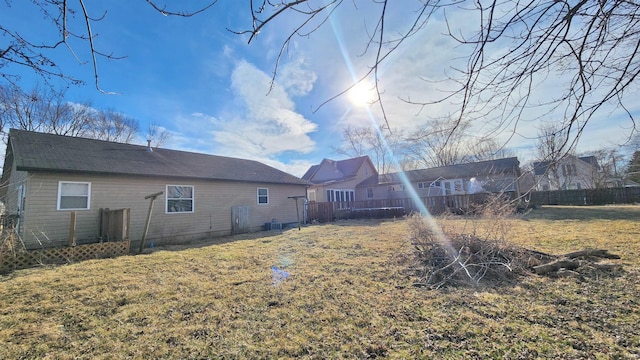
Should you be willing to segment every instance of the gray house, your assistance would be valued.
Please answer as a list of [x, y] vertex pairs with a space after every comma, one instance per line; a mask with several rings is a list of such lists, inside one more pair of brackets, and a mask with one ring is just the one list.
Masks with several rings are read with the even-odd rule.
[[516, 157], [506, 158], [433, 168], [413, 170], [397, 173], [382, 174], [376, 179], [358, 184], [358, 188], [366, 191], [369, 199], [376, 199], [385, 198], [392, 199], [409, 198], [410, 194], [407, 188], [408, 184], [412, 186], [414, 191], [422, 198], [450, 195], [463, 195], [479, 193], [492, 193], [513, 192], [519, 195], [520, 191], [518, 181], [520, 177], [519, 161]]
[[130, 208], [130, 240], [136, 241], [142, 238], [150, 202], [145, 196], [162, 192], [155, 201], [147, 239], [159, 244], [184, 242], [189, 240], [259, 230], [274, 219], [279, 223], [293, 223], [297, 221], [295, 200], [289, 197], [305, 196], [308, 182], [256, 161], [118, 143], [11, 129], [9, 135], [0, 190], [0, 198], [6, 207], [5, 214], [15, 219], [16, 230], [28, 248], [48, 247], [66, 243], [69, 237], [71, 212], [75, 212], [76, 220], [75, 236], [80, 240], [93, 241], [98, 237], [100, 224], [100, 209]]
[[536, 190], [541, 191], [558, 190], [591, 189], [599, 187], [605, 187], [606, 180], [600, 170], [600, 166], [595, 156], [589, 156], [579, 157], [571, 155], [567, 155], [554, 162], [549, 161], [533, 162]]

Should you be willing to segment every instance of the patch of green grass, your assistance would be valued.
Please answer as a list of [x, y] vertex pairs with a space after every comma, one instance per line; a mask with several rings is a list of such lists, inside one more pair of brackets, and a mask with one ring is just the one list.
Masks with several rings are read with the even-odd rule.
[[[579, 208], [593, 213], [574, 220], [573, 209], [544, 207], [520, 219], [509, 219], [507, 239], [529, 248], [557, 254], [590, 247], [605, 248], [622, 256], [623, 270], [601, 276], [552, 279], [532, 275], [514, 285], [482, 289], [453, 288], [434, 291], [412, 287], [413, 280], [404, 270], [412, 250], [408, 240], [407, 221], [348, 221], [289, 230], [282, 233], [260, 233], [233, 237], [214, 244], [201, 243], [193, 247], [158, 248], [151, 254], [90, 261], [65, 266], [18, 271], [0, 280], [0, 358], [90, 359], [113, 358], [427, 358], [637, 358], [640, 354], [640, 242], [640, 217], [615, 216], [608, 213], [627, 214], [637, 208], [620, 211], [615, 207]], [[496, 233], [495, 222], [484, 220], [471, 224], [468, 218], [441, 219], [448, 226]], [[290, 273], [288, 278], [274, 284], [272, 265]]]

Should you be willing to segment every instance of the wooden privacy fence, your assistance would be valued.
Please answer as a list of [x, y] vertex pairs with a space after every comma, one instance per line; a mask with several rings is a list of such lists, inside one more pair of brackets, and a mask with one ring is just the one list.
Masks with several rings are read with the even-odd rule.
[[100, 209], [100, 238], [104, 241], [114, 241], [129, 240], [130, 215], [130, 208], [111, 210], [107, 208], [105, 209]]
[[640, 187], [632, 187], [628, 188], [612, 188], [592, 189], [570, 190], [542, 191], [532, 192], [530, 195], [530, 203], [536, 205], [596, 205], [619, 204], [625, 204], [640, 203]]
[[123, 241], [95, 243], [91, 244], [35, 250], [23, 251], [4, 251], [0, 253], [0, 273], [6, 273], [15, 270], [33, 267], [38, 265], [59, 264], [71, 263], [91, 259], [98, 259], [119, 256], [129, 254], [130, 240]]
[[[329, 222], [341, 219], [354, 218], [358, 217], [356, 213], [365, 214], [363, 217], [382, 217], [374, 214], [388, 214], [390, 217], [413, 212], [421, 212], [425, 209], [434, 215], [446, 212], [466, 213], [475, 209], [491, 199], [493, 199], [498, 195], [490, 193], [473, 194], [440, 196], [422, 198], [415, 200], [410, 198], [388, 199], [382, 199], [346, 202], [309, 202], [307, 211], [308, 217], [308, 221]], [[514, 200], [516, 196], [515, 192], [501, 194], [507, 200]], [[370, 210], [367, 212], [362, 210]]]

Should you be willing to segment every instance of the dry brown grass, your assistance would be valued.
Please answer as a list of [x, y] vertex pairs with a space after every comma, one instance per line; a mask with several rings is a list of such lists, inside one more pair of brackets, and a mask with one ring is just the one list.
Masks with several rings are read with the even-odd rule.
[[[411, 253], [406, 221], [351, 221], [305, 227], [280, 233], [263, 233], [231, 238], [232, 242], [217, 244], [202, 243], [190, 248], [157, 248], [150, 254], [84, 262], [66, 266], [18, 271], [0, 280], [0, 358], [76, 359], [165, 358], [466, 358], [637, 358], [640, 354], [640, 242], [640, 207], [612, 208], [602, 209], [579, 208], [581, 219], [573, 208], [543, 208], [509, 224], [510, 240], [529, 248], [556, 254], [589, 247], [607, 249], [622, 256], [624, 271], [601, 278], [570, 278], [554, 279], [532, 276], [510, 286], [486, 289], [449, 289], [433, 291], [411, 286], [414, 280], [404, 272]], [[481, 230], [494, 227], [488, 219], [473, 223], [459, 218], [442, 220], [446, 227]], [[285, 270], [291, 275], [274, 286], [272, 266]]]

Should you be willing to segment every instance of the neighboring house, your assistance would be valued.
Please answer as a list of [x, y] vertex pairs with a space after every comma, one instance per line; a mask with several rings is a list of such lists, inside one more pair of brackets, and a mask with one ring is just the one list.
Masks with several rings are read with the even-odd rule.
[[273, 219], [280, 223], [293, 223], [297, 221], [296, 204], [290, 197], [304, 196], [308, 183], [294, 176], [255, 161], [111, 142], [24, 131], [12, 129], [9, 135], [0, 190], [0, 197], [6, 207], [6, 214], [17, 219], [17, 230], [28, 249], [68, 242], [71, 212], [76, 211], [76, 238], [94, 240], [98, 235], [100, 208], [130, 208], [130, 237], [134, 242], [142, 238], [150, 202], [145, 196], [162, 192], [154, 203], [147, 240], [158, 243], [172, 243], [233, 233], [259, 230]]
[[368, 157], [364, 156], [356, 158], [339, 161], [324, 159], [321, 164], [312, 166], [302, 178], [314, 184], [308, 188], [308, 197], [310, 201], [326, 202], [343, 201], [353, 201], [412, 198], [412, 193], [406, 188], [409, 183], [415, 191], [421, 198], [437, 196], [470, 194], [482, 192], [498, 193], [503, 192], [514, 192], [519, 194], [518, 180], [520, 176], [519, 162], [516, 157], [426, 169], [415, 170], [379, 175]]
[[604, 181], [605, 187], [610, 188], [629, 188], [640, 187], [640, 184], [632, 180], [620, 178], [610, 177], [608, 177], [604, 179]]
[[359, 187], [365, 187], [367, 193], [372, 194], [372, 198], [407, 198], [412, 197], [407, 185], [409, 183], [420, 198], [448, 195], [459, 195], [479, 193], [483, 192], [488, 193], [513, 192], [519, 194], [518, 180], [520, 176], [519, 162], [516, 157], [433, 168], [407, 171], [380, 175], [377, 182], [362, 183]]
[[557, 190], [586, 189], [592, 189], [597, 187], [604, 186], [604, 180], [600, 171], [599, 165], [595, 156], [577, 157], [572, 155], [568, 155], [555, 162], [548, 161], [534, 162], [534, 171], [536, 190], [540, 191]]
[[356, 190], [359, 184], [365, 181], [377, 180], [377, 172], [368, 155], [351, 159], [336, 161], [325, 158], [320, 164], [312, 166], [303, 176], [302, 179], [308, 181], [312, 184], [307, 190], [307, 197], [309, 201], [326, 202], [344, 202], [366, 200], [366, 192], [359, 192]]

